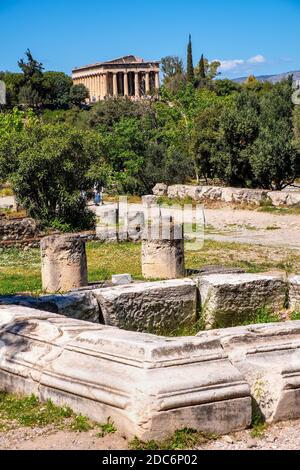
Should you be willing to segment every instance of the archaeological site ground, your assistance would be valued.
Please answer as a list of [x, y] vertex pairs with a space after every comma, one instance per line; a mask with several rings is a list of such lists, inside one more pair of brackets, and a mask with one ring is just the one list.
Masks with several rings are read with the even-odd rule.
[[35, 463], [62, 464], [60, 449], [71, 451], [77, 465], [92, 466], [87, 459], [94, 454], [97, 465], [119, 465], [135, 469], [147, 455], [151, 464], [191, 464], [191, 456], [203, 467], [206, 454], [210, 467], [216, 450], [300, 450], [300, 122], [299, 1], [245, 2], [216, 0], [212, 2], [186, 1], [103, 2], [15, 1], [0, 1], [0, 383], [0, 453], [8, 455], [31, 455], [10, 450], [55, 450], [39, 461], [39, 452], [34, 453]]

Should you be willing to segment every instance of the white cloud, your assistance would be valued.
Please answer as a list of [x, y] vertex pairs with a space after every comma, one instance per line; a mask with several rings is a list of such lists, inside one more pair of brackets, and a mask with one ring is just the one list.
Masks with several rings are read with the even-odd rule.
[[257, 55], [255, 56], [250, 58], [247, 62], [251, 64], [261, 64], [266, 62], [266, 60], [264, 56], [262, 55]]
[[266, 58], [263, 55], [259, 54], [247, 59], [236, 59], [224, 60], [216, 59], [221, 63], [220, 70], [221, 73], [232, 73], [236, 74], [241, 73], [246, 73], [250, 74], [254, 71], [248, 67], [253, 67], [258, 66], [267, 62]]
[[245, 61], [241, 59], [234, 59], [232, 60], [223, 60], [225, 61], [219, 60], [220, 64], [221, 62], [220, 71], [230, 71], [234, 70], [240, 66], [241, 65], [245, 63]]

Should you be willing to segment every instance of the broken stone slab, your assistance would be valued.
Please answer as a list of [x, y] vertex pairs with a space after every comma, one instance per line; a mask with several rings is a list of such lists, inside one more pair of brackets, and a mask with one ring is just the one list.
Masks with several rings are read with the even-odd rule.
[[270, 191], [272, 192], [268, 192], [267, 196], [273, 206], [277, 207], [282, 205], [286, 205], [287, 201], [288, 194], [287, 192], [277, 191]]
[[22, 306], [48, 312], [60, 314], [72, 318], [84, 320], [88, 322], [99, 323], [101, 319], [98, 303], [91, 290], [87, 291], [79, 292], [72, 292], [62, 295], [48, 295], [39, 297], [21, 296], [6, 296], [0, 297], [0, 305], [11, 305]]
[[120, 275], [113, 275], [112, 278], [112, 284], [117, 286], [131, 284], [132, 282], [132, 276], [129, 274], [122, 274]]
[[289, 308], [293, 310], [295, 312], [300, 312], [300, 275], [296, 275], [298, 276], [293, 276], [289, 278]]
[[287, 203], [286, 201], [287, 206], [300, 206], [300, 193], [294, 192], [288, 192]]
[[142, 332], [169, 332], [176, 331], [180, 328], [189, 325], [197, 319], [198, 301], [198, 293], [196, 282], [189, 279], [141, 283], [96, 290], [93, 291], [93, 295], [97, 298], [105, 324], [128, 330]]
[[286, 205], [287, 206], [299, 206], [300, 204], [300, 193], [295, 191], [296, 192], [288, 191], [275, 191], [271, 192], [268, 192], [268, 199], [271, 201], [272, 205], [277, 207]]
[[268, 423], [300, 418], [300, 321], [291, 322], [250, 326], [211, 331], [206, 333], [199, 333], [198, 337], [209, 340], [218, 339], [232, 363], [240, 372], [249, 384], [254, 402], [254, 415], [262, 415]]
[[101, 424], [111, 417], [119, 431], [130, 437], [136, 436], [141, 440], [161, 439], [184, 427], [192, 428], [204, 432], [223, 434], [247, 428], [251, 421], [251, 404], [250, 389], [239, 371], [229, 361], [218, 340], [202, 338], [166, 338], [123, 331], [105, 326], [95, 325], [53, 314], [20, 307], [0, 306], [0, 386], [2, 391], [28, 395], [35, 393], [42, 402], [51, 399], [55, 404], [69, 406], [75, 411]]
[[277, 311], [283, 308], [286, 300], [288, 284], [278, 277], [252, 274], [213, 274], [198, 277], [199, 286], [203, 319], [207, 328], [220, 327], [227, 327], [234, 326], [251, 319], [257, 311], [264, 308], [272, 312]]
[[153, 189], [153, 194], [158, 197], [167, 196], [168, 191], [168, 187], [167, 185], [162, 183], [157, 183]]
[[199, 277], [200, 274], [204, 275], [219, 274], [240, 274], [245, 273], [245, 270], [241, 268], [229, 267], [221, 265], [207, 265], [209, 266], [204, 266], [198, 269], [188, 269], [187, 272], [188, 276], [195, 276]]

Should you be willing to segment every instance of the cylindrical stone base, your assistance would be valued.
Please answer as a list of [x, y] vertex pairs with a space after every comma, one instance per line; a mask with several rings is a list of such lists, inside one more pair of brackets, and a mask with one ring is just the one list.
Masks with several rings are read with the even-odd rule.
[[88, 284], [87, 262], [85, 246], [85, 242], [79, 237], [75, 235], [60, 235], [58, 236], [51, 236], [43, 238], [41, 242], [42, 281], [43, 290], [48, 293], [62, 292], [66, 292], [73, 289], [85, 286]]
[[170, 239], [164, 239], [161, 237], [158, 239], [153, 239], [149, 236], [143, 237], [142, 248], [142, 273], [144, 278], [149, 279], [173, 279], [185, 277], [184, 239], [183, 236], [179, 239], [174, 238], [174, 226], [171, 230], [171, 235]]

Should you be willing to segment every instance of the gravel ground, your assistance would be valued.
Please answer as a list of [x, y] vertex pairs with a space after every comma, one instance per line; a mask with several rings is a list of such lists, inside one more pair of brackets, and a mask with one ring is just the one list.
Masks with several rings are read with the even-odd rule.
[[[125, 437], [119, 433], [107, 435], [103, 438], [97, 437], [97, 431], [94, 430], [86, 433], [77, 433], [66, 431], [58, 431], [51, 426], [41, 429], [17, 429], [4, 433], [0, 432], [0, 449], [3, 450], [128, 450], [128, 442]], [[251, 437], [251, 432], [247, 430], [230, 435], [224, 436], [200, 446], [199, 450], [300, 450], [300, 420], [294, 421], [276, 424], [267, 428], [262, 436], [258, 438]]]
[[221, 232], [216, 234], [210, 233], [205, 236], [210, 239], [218, 241], [232, 242], [252, 244], [282, 246], [288, 248], [300, 248], [300, 215], [271, 213], [246, 210], [241, 210], [226, 208], [220, 209], [205, 209], [206, 224]]

